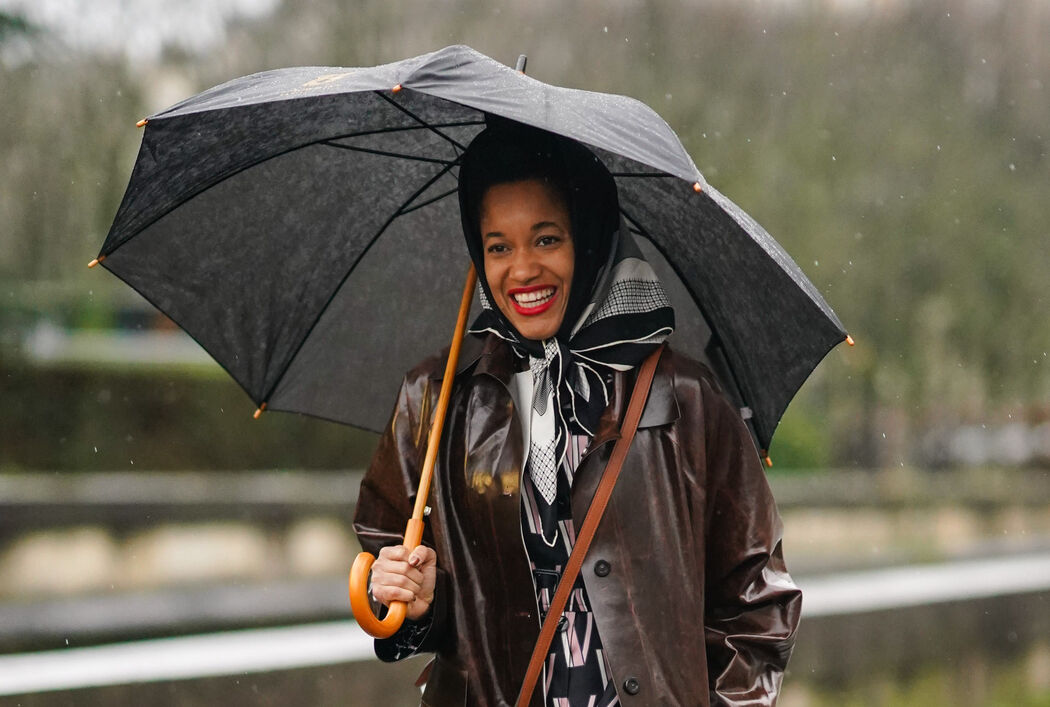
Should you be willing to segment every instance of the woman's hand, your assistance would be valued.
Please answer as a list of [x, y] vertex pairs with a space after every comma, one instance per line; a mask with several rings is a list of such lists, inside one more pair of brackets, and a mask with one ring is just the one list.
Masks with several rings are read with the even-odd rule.
[[437, 558], [434, 549], [421, 545], [410, 552], [404, 545], [383, 547], [371, 568], [371, 590], [372, 596], [386, 606], [395, 601], [407, 602], [407, 619], [417, 620], [425, 615], [434, 597]]

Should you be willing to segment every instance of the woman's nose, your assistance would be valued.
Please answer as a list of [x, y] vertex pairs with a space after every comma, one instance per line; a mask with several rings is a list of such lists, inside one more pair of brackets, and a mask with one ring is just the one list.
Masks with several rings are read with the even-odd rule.
[[539, 276], [542, 271], [542, 267], [536, 255], [528, 249], [519, 249], [514, 255], [511, 267], [511, 277], [520, 282], [527, 282]]

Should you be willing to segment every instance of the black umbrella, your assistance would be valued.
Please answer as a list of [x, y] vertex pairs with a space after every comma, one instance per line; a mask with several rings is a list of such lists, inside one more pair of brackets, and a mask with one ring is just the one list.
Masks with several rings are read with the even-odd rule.
[[591, 147], [616, 177], [623, 213], [667, 286], [679, 322], [672, 344], [711, 365], [752, 426], [757, 446], [764, 451], [790, 398], [828, 351], [847, 336], [837, 317], [795, 263], [759, 225], [705, 181], [671, 129], [653, 110], [631, 98], [549, 86], [465, 47], [457, 46], [372, 68], [293, 68], [255, 74], [220, 85], [148, 118], [130, 183], [98, 259], [186, 330], [231, 374], [260, 407], [300, 412], [376, 431], [384, 426], [402, 374], [427, 353], [447, 343], [468, 258], [461, 237], [456, 191], [458, 157], [492, 114], [577, 139]]

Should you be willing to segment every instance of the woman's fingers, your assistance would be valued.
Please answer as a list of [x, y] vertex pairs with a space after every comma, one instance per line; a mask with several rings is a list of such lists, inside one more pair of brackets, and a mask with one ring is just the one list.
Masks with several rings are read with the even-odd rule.
[[382, 549], [372, 567], [371, 591], [374, 598], [386, 605], [394, 601], [403, 601], [413, 606], [416, 611], [410, 611], [410, 614], [425, 612], [433, 596], [434, 581], [433, 577], [436, 565], [436, 553], [431, 549], [421, 545], [411, 552], [403, 546], [389, 546]]
[[406, 576], [418, 585], [423, 582], [423, 576], [419, 569], [411, 564], [409, 551], [403, 546], [391, 546], [381, 550], [379, 556], [373, 565], [373, 576], [377, 570], [384, 573]]
[[415, 548], [410, 554], [408, 560], [408, 564], [416, 568], [424, 569], [431, 565], [436, 565], [436, 554], [434, 550], [426, 546], [421, 545]]
[[411, 572], [400, 572], [395, 569], [379, 568], [377, 570], [373, 564], [372, 579], [374, 585], [378, 583], [384, 585], [407, 589], [418, 592], [422, 585], [424, 579], [422, 575], [419, 571], [404, 565]]

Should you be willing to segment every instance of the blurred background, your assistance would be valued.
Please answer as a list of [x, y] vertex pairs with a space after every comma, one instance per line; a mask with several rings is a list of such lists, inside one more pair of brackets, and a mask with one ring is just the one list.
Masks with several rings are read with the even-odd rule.
[[[857, 343], [833, 351], [795, 398], [774, 438], [770, 475], [785, 521], [785, 554], [808, 598], [798, 645], [784, 688], [784, 705], [1050, 705], [1050, 255], [1050, 3], [1043, 0], [618, 0], [613, 2], [249, 0], [0, 0], [0, 694], [12, 704], [413, 704], [418, 661], [388, 667], [339, 650], [298, 664], [262, 663], [225, 669], [90, 678], [48, 681], [48, 664], [16, 661], [93, 655], [128, 666], [165, 636], [234, 635], [291, 641], [290, 634], [224, 633], [272, 627], [325, 627], [349, 617], [344, 575], [357, 549], [349, 525], [360, 476], [376, 440], [371, 434], [284, 413], [251, 420], [254, 404], [197, 345], [110, 274], [84, 267], [97, 253], [121, 198], [140, 142], [136, 120], [231, 77], [292, 65], [367, 66], [463, 42], [508, 64], [527, 53], [529, 74], [549, 83], [634, 96], [656, 109], [675, 129], [708, 181], [754, 216], [792, 255], [836, 311]], [[93, 648], [122, 647], [130, 653], [83, 653]]]

